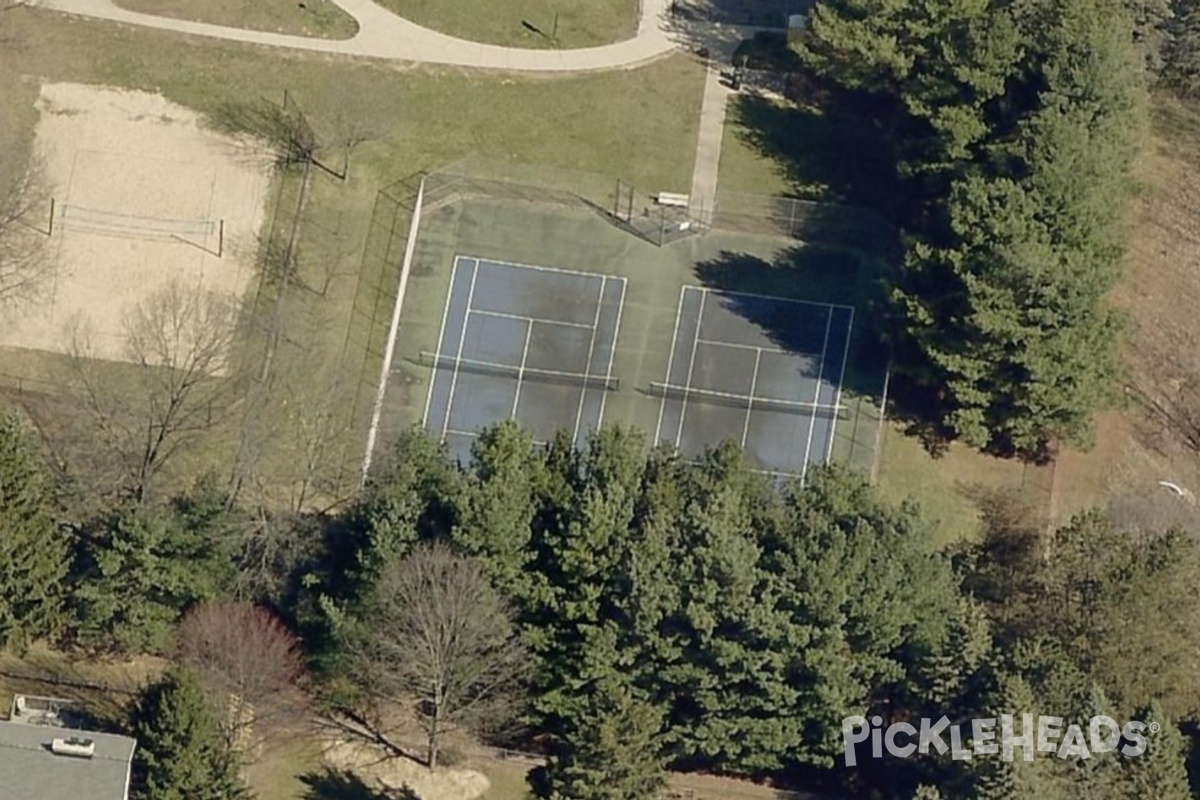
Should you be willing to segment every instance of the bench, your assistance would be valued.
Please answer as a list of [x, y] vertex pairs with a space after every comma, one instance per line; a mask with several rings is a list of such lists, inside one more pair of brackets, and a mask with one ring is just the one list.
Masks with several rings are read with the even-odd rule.
[[677, 193], [660, 192], [655, 197], [655, 202], [660, 205], [686, 208], [689, 204], [689, 195]]

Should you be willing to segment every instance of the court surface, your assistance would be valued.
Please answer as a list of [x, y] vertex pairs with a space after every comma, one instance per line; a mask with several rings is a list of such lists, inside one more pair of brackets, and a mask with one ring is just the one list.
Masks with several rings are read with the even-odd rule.
[[420, 357], [433, 371], [423, 419], [426, 429], [442, 437], [456, 457], [466, 461], [479, 430], [511, 418], [530, 431], [536, 441], [548, 442], [559, 429], [569, 430], [576, 445], [582, 445], [590, 431], [601, 426], [607, 392], [617, 386], [612, 367], [626, 284], [625, 278], [492, 261], [462, 256], [456, 257], [436, 351]]
[[675, 446], [685, 457], [694, 458], [728, 438], [740, 444], [754, 468], [773, 473], [804, 476], [810, 464], [824, 463], [831, 457], [838, 418], [850, 416], [840, 404], [854, 308], [684, 286], [681, 292], [666, 381], [650, 388], [662, 400], [655, 440]]

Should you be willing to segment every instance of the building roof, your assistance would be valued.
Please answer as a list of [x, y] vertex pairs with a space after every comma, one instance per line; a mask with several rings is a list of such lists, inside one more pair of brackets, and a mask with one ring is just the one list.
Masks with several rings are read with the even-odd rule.
[[[0, 797], [13, 800], [127, 800], [130, 766], [136, 742], [132, 738], [110, 734], [0, 721]], [[52, 739], [89, 738], [95, 743], [94, 755], [89, 758], [53, 754], [50, 749]]]

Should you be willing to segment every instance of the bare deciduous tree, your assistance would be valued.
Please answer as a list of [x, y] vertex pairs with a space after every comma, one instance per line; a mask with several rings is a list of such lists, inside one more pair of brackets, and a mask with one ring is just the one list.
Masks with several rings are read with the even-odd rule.
[[46, 282], [52, 275], [54, 264], [46, 244], [48, 229], [38, 229], [48, 223], [47, 212], [49, 196], [42, 160], [34, 158], [22, 172], [4, 184], [0, 184], [0, 306], [37, 296]]
[[442, 543], [420, 545], [408, 556], [387, 566], [379, 578], [365, 617], [348, 639], [356, 674], [369, 700], [365, 716], [378, 740], [402, 752], [389, 738], [385, 721], [389, 706], [413, 707], [425, 738], [424, 762], [432, 769], [436, 766], [443, 736], [452, 729], [464, 728], [478, 732], [508, 720], [515, 698], [530, 665], [529, 657], [515, 635], [507, 604], [491, 585], [478, 561], [457, 555]]
[[137, 366], [130, 380], [114, 384], [110, 373], [98, 368], [88, 327], [78, 325], [73, 329], [71, 351], [74, 377], [102, 437], [124, 471], [129, 490], [140, 499], [166, 463], [197, 434], [212, 427], [222, 409], [237, 308], [231, 296], [213, 291], [186, 287], [174, 282], [132, 308], [124, 319], [123, 343], [127, 360]]
[[300, 685], [304, 672], [303, 661], [297, 639], [275, 616], [265, 609], [246, 603], [203, 604], [187, 614], [180, 624], [177, 640], [177, 655], [181, 661], [193, 668], [217, 707], [227, 745], [243, 753], [260, 745], [277, 733], [284, 733], [303, 712], [304, 706]]

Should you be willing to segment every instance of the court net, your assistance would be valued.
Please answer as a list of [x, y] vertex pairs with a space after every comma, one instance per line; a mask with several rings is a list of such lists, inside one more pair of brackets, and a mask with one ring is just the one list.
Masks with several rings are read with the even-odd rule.
[[661, 398], [729, 407], [747, 411], [769, 411], [836, 419], [850, 419], [850, 407], [839, 405], [829, 405], [747, 396], [702, 389], [690, 388], [656, 382], [651, 382], [649, 394]]
[[65, 228], [135, 238], [163, 239], [184, 238], [206, 238], [217, 231], [217, 223], [209, 220], [189, 220], [158, 218], [98, 210], [76, 205], [62, 204], [58, 212], [59, 224]]
[[425, 351], [420, 354], [419, 363], [424, 366], [501, 377], [517, 379], [528, 381], [603, 389], [607, 391], [617, 391], [620, 387], [619, 378], [612, 376], [574, 373], [498, 364], [469, 359], [455, 358]]

